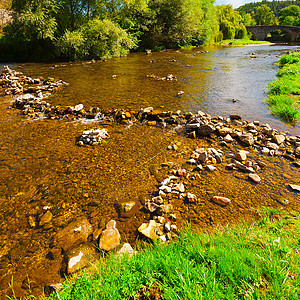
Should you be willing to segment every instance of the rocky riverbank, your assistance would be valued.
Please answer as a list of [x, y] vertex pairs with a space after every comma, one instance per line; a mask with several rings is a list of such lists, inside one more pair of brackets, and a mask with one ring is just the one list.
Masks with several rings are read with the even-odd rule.
[[[299, 166], [300, 148], [300, 137], [281, 133], [267, 124], [262, 124], [258, 121], [250, 122], [242, 120], [240, 116], [235, 115], [225, 118], [221, 116], [213, 117], [201, 111], [194, 113], [155, 111], [151, 106], [135, 112], [126, 110], [111, 110], [106, 112], [98, 108], [85, 108], [81, 103], [73, 107], [54, 106], [45, 101], [48, 93], [53, 92], [64, 84], [60, 81], [36, 80], [25, 78], [23, 74], [6, 69], [3, 74], [9, 74], [2, 85], [8, 93], [18, 94], [12, 106], [18, 108], [26, 116], [31, 119], [42, 118], [68, 120], [88, 119], [93, 120], [96, 128], [84, 131], [81, 136], [77, 137], [77, 142], [79, 146], [87, 144], [87, 147], [101, 147], [101, 141], [108, 138], [109, 132], [100, 127], [108, 123], [117, 123], [126, 125], [139, 124], [150, 127], [172, 128], [187, 138], [209, 140], [217, 143], [219, 147], [197, 147], [190, 153], [190, 157], [181, 165], [173, 166], [173, 164], [168, 165], [167, 176], [162, 179], [151, 197], [146, 198], [141, 209], [146, 213], [148, 221], [142, 223], [136, 228], [142, 237], [152, 240], [159, 240], [166, 242], [176, 238], [179, 226], [176, 206], [178, 201], [185, 203], [198, 205], [199, 198], [190, 188], [190, 183], [201, 175], [214, 173], [219, 169], [224, 168], [233, 172], [245, 174], [253, 184], [260, 184], [266, 164], [262, 159], [252, 159], [252, 153], [260, 153], [264, 157], [268, 156], [282, 158], [292, 161], [295, 166]], [[100, 258], [100, 253], [108, 252], [120, 245], [122, 237], [113, 219], [100, 228], [95, 227], [85, 216], [71, 222], [61, 230], [51, 237], [51, 250], [48, 255], [54, 260], [61, 260], [61, 269], [64, 274], [71, 274], [89, 265], [94, 261]], [[55, 217], [49, 207], [44, 207], [43, 212], [36, 218], [32, 218], [28, 220], [32, 228], [48, 228]], [[231, 205], [232, 199], [220, 194], [211, 194], [211, 202], [225, 209]], [[141, 205], [133, 201], [128, 201], [120, 204], [117, 209], [122, 213], [127, 213]], [[180, 146], [174, 142], [165, 151], [177, 151]], [[287, 187], [294, 191], [299, 190], [299, 186], [294, 184]], [[126, 244], [125, 248], [132, 254], [133, 250]], [[289, 203], [282, 200], [282, 206]], [[99, 136], [100, 140], [92, 139]], [[246, 148], [241, 151], [238, 147]]]

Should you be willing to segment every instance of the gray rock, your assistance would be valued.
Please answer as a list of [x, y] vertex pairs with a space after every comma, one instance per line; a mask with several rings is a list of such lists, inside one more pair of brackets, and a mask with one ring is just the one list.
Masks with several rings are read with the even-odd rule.
[[253, 168], [252, 167], [248, 167], [243, 164], [240, 162], [236, 160], [234, 161], [234, 165], [238, 168], [243, 171], [254, 173], [255, 172]]
[[197, 129], [197, 133], [199, 136], [206, 137], [215, 132], [216, 130], [214, 126], [212, 125], [202, 125]]
[[236, 160], [241, 161], [246, 161], [247, 157], [247, 153], [249, 152], [243, 151], [238, 151], [240, 152], [236, 153], [235, 158]]

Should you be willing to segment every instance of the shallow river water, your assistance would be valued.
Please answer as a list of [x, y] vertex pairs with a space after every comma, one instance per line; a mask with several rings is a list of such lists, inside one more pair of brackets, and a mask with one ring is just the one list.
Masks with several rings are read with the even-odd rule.
[[[17, 296], [23, 296], [28, 290], [28, 281], [34, 293], [40, 293], [44, 285], [62, 281], [61, 272], [62, 256], [49, 256], [53, 235], [75, 218], [83, 215], [87, 217], [94, 229], [101, 228], [111, 219], [115, 219], [123, 241], [135, 244], [137, 237], [137, 228], [150, 217], [142, 211], [143, 202], [157, 189], [157, 185], [166, 175], [170, 166], [184, 166], [192, 150], [199, 146], [221, 148], [215, 140], [188, 139], [171, 128], [162, 129], [141, 124], [128, 127], [116, 124], [105, 125], [110, 135], [105, 143], [92, 147], [78, 147], [75, 142], [84, 129], [102, 127], [101, 123], [73, 122], [58, 120], [45, 120], [31, 121], [22, 116], [18, 110], [11, 108], [12, 98], [8, 96], [0, 96], [0, 291], [0, 298], [5, 294], [12, 294], [9, 284], [13, 284], [13, 288]], [[41, 76], [61, 79], [70, 83], [46, 100], [55, 105], [75, 105], [81, 102], [85, 107], [98, 106], [103, 109], [120, 108], [137, 111], [142, 107], [152, 106], [157, 110], [178, 110], [195, 112], [199, 109], [213, 115], [227, 116], [237, 114], [250, 121], [256, 120], [266, 123], [283, 132], [300, 135], [300, 126], [289, 127], [270, 115], [264, 102], [266, 86], [276, 76], [278, 55], [284, 52], [300, 48], [299, 46], [271, 46], [223, 47], [211, 47], [182, 51], [170, 51], [156, 52], [149, 55], [135, 53], [122, 58], [102, 62], [10, 65], [14, 69], [32, 77]], [[187, 204], [178, 199], [174, 204], [179, 225], [186, 219], [196, 228], [212, 228], [242, 219], [252, 219], [255, 215], [253, 208], [265, 206], [299, 211], [299, 195], [286, 187], [289, 183], [300, 184], [299, 170], [287, 160], [263, 156], [255, 152], [249, 152], [250, 159], [262, 159], [269, 166], [260, 172], [262, 183], [255, 185], [249, 182], [245, 173], [226, 171], [225, 166], [240, 145], [223, 149], [226, 160], [212, 173], [204, 171], [194, 180], [187, 180], [186, 186], [189, 191], [196, 194], [199, 200], [198, 204]], [[212, 203], [210, 199], [215, 194], [226, 196], [232, 200], [232, 204], [224, 208]], [[129, 214], [120, 213], [116, 208], [119, 203], [130, 200], [137, 202], [134, 208]], [[49, 207], [53, 215], [52, 221], [45, 226], [38, 226], [38, 220], [43, 215], [45, 207]], [[160, 81], [146, 76], [151, 74], [161, 77], [171, 74], [177, 77], [178, 81]], [[169, 143], [177, 143], [178, 149], [174, 151], [167, 151]], [[290, 204], [282, 207], [281, 199], [287, 199]], [[178, 97], [180, 91], [185, 92]]]

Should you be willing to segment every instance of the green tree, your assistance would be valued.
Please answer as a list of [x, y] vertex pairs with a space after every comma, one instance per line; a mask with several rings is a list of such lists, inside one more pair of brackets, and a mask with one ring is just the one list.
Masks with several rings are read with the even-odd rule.
[[263, 4], [264, 5], [259, 6], [256, 10], [254, 18], [255, 18], [257, 25], [273, 25], [277, 23], [274, 13], [271, 10], [267, 5]]
[[300, 26], [300, 7], [296, 5], [292, 5], [282, 9], [280, 12], [279, 23], [283, 25], [298, 26]]

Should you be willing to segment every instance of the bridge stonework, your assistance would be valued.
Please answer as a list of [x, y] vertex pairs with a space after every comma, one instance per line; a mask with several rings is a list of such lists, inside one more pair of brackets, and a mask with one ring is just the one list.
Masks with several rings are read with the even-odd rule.
[[252, 33], [255, 40], [259, 40], [261, 41], [265, 40], [266, 36], [273, 31], [279, 29], [283, 31], [287, 32], [291, 39], [291, 41], [295, 41], [300, 35], [300, 27], [295, 26], [277, 25], [258, 25], [254, 26], [246, 26], [247, 31]]

